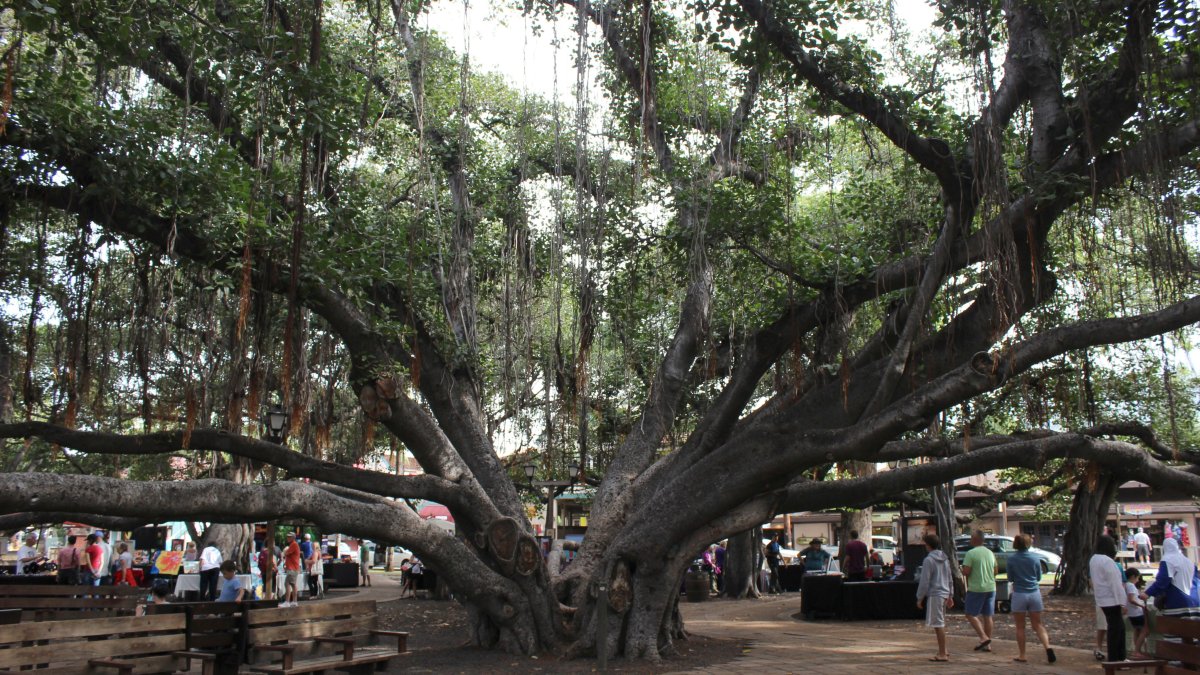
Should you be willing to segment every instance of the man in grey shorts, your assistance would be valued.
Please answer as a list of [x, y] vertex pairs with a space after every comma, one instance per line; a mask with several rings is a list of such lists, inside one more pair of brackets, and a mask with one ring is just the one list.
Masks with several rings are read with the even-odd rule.
[[926, 607], [926, 625], [934, 629], [938, 645], [938, 654], [930, 661], [941, 662], [950, 661], [946, 643], [945, 620], [945, 610], [953, 604], [952, 573], [949, 561], [945, 553], [940, 549], [940, 541], [936, 534], [926, 534], [923, 540], [927, 549], [927, 554], [921, 567], [921, 574], [916, 595], [918, 608]]

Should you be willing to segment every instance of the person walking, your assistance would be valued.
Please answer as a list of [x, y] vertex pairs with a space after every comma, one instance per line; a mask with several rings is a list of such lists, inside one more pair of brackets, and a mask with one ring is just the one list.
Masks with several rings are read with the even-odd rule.
[[1089, 570], [1095, 603], [1104, 614], [1106, 621], [1108, 661], [1113, 662], [1126, 660], [1126, 635], [1124, 617], [1127, 612], [1127, 598], [1124, 575], [1115, 561], [1117, 551], [1115, 542], [1111, 537], [1104, 535], [1098, 538], [1094, 553], [1089, 562]]
[[133, 562], [133, 557], [128, 548], [128, 544], [122, 542], [118, 546], [117, 570], [113, 581], [115, 585], [121, 585], [136, 586], [132, 572]]
[[1027, 614], [1032, 629], [1045, 651], [1048, 663], [1054, 663], [1056, 659], [1055, 651], [1050, 647], [1048, 633], [1042, 621], [1042, 614], [1044, 607], [1039, 585], [1042, 573], [1042, 564], [1040, 559], [1029, 551], [1030, 544], [1028, 536], [1019, 534], [1012, 540], [1016, 552], [1007, 558], [1007, 574], [1012, 588], [1011, 609], [1015, 624], [1018, 655], [1014, 660], [1022, 663], [1026, 662], [1026, 643], [1025, 622]]
[[936, 534], [928, 533], [922, 539], [928, 551], [921, 568], [921, 573], [916, 594], [918, 608], [926, 609], [926, 625], [934, 630], [939, 652], [929, 661], [938, 662], [949, 662], [949, 656], [946, 642], [945, 611], [953, 606], [952, 572], [949, 560], [940, 547], [940, 540]]
[[1143, 562], [1147, 563], [1151, 562], [1152, 541], [1147, 533], [1145, 533], [1144, 528], [1139, 527], [1137, 532], [1132, 539], [1135, 547], [1135, 558], [1136, 562]]
[[768, 593], [781, 593], [782, 590], [779, 579], [779, 569], [781, 554], [781, 548], [779, 542], [779, 534], [775, 533], [766, 548], [765, 556], [770, 572], [768, 583]]
[[277, 573], [277, 563], [273, 536], [269, 534], [264, 538], [264, 544], [258, 555], [258, 564], [263, 586], [263, 599], [273, 599], [277, 597], [276, 581]]
[[285, 590], [284, 601], [279, 607], [293, 607], [297, 605], [298, 593], [298, 577], [301, 566], [301, 550], [296, 540], [295, 532], [287, 532], [287, 543], [283, 554], [285, 581]]
[[869, 550], [866, 544], [859, 540], [859, 533], [856, 529], [849, 532], [850, 541], [845, 545], [841, 564], [842, 571], [845, 576], [848, 582], [867, 581], [867, 562], [869, 555]]
[[372, 562], [370, 549], [367, 544], [366, 540], [360, 539], [359, 545], [360, 570], [362, 581], [362, 586], [371, 587], [370, 571]]
[[310, 599], [316, 599], [323, 596], [323, 586], [322, 581], [324, 564], [322, 555], [319, 544], [314, 543], [311, 547], [312, 552], [310, 557], [307, 561], [308, 577], [308, 583], [310, 594]]
[[1156, 606], [1162, 615], [1180, 618], [1200, 618], [1200, 580], [1197, 576], [1197, 566], [1181, 552], [1178, 541], [1173, 538], [1164, 539], [1163, 554], [1155, 580], [1146, 590], [1146, 596], [1156, 597]]
[[979, 637], [979, 644], [975, 647], [975, 651], [990, 652], [994, 625], [995, 595], [995, 555], [984, 544], [984, 533], [978, 529], [973, 531], [970, 541], [972, 547], [965, 556], [961, 568], [967, 583], [967, 590], [965, 602], [965, 611], [968, 622]]
[[220, 574], [220, 568], [223, 558], [219, 549], [213, 543], [208, 543], [201, 552], [199, 558], [200, 564], [199, 601], [216, 601], [218, 580]]

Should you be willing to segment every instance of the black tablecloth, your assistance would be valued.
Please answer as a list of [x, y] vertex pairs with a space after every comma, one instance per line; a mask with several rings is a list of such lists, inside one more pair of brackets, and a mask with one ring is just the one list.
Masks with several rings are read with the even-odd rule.
[[846, 620], [917, 619], [924, 617], [923, 611], [916, 608], [916, 582], [908, 581], [864, 582], [845, 582], [843, 576], [812, 574], [803, 577], [801, 584], [802, 600], [801, 609], [806, 618], [840, 618]]
[[883, 582], [855, 582], [842, 584], [839, 617], [848, 620], [897, 619], [923, 619], [924, 611], [916, 608], [916, 597], [917, 581], [885, 581]]
[[808, 619], [834, 617], [838, 615], [841, 610], [841, 589], [844, 581], [842, 575], [832, 574], [810, 574], [802, 576], [801, 587], [801, 611]]
[[780, 584], [783, 590], [787, 592], [797, 592], [802, 590], [802, 578], [804, 575], [804, 569], [803, 565], [787, 565], [779, 567]]
[[326, 562], [323, 569], [324, 577], [324, 585], [327, 587], [357, 587], [359, 582], [359, 563], [353, 562]]

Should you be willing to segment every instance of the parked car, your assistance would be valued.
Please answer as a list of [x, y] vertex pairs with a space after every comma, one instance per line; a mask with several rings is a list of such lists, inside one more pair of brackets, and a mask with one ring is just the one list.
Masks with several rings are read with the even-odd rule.
[[[1007, 557], [1015, 552], [1012, 537], [996, 535], [985, 535], [984, 545], [996, 555], [996, 573], [1006, 573]], [[1035, 547], [1030, 547], [1029, 551], [1041, 559], [1043, 573], [1055, 572], [1061, 563], [1061, 557], [1053, 552]], [[960, 564], [970, 548], [970, 535], [955, 536], [955, 546]]]

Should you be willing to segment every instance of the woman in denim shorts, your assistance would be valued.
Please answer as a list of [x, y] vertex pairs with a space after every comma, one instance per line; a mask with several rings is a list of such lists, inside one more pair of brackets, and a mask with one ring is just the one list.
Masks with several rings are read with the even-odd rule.
[[1031, 626], [1045, 650], [1048, 662], [1053, 664], [1056, 659], [1054, 651], [1050, 646], [1048, 634], [1041, 618], [1044, 607], [1039, 585], [1042, 574], [1042, 566], [1041, 559], [1029, 552], [1029, 538], [1024, 535], [1017, 535], [1012, 543], [1017, 552], [1009, 556], [1007, 562], [1007, 574], [1012, 587], [1011, 608], [1015, 623], [1016, 635], [1019, 654], [1014, 660], [1018, 662], [1026, 662], [1026, 645], [1025, 618], [1028, 613]]

